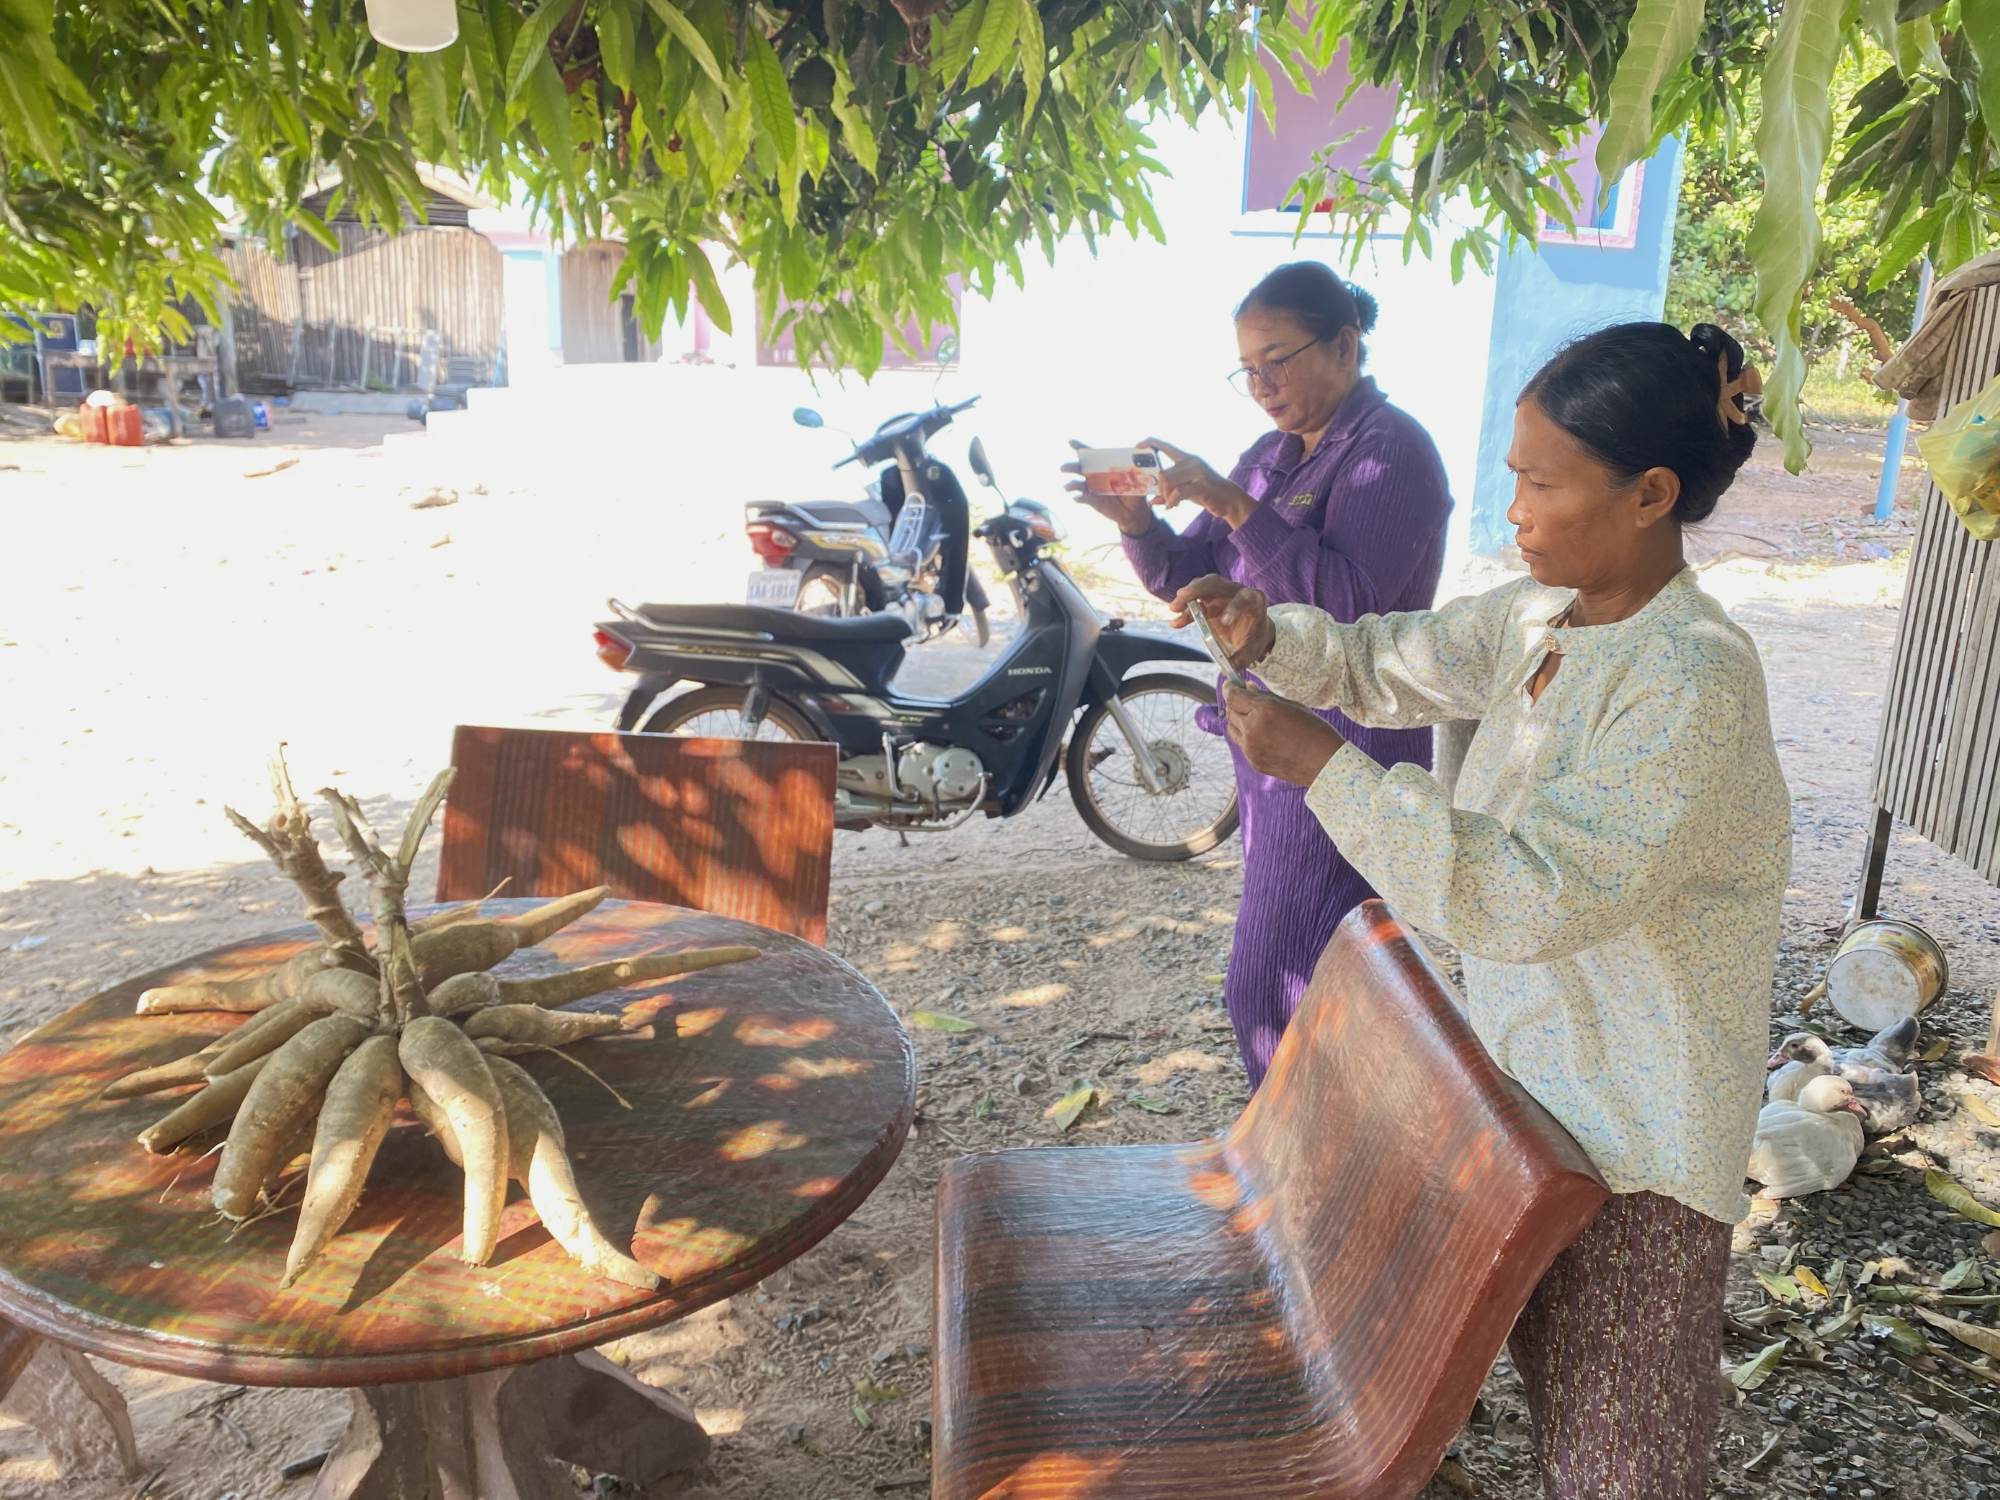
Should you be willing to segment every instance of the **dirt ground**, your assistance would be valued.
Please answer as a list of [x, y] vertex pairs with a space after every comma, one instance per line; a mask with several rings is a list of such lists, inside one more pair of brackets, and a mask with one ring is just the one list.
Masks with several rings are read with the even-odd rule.
[[[391, 822], [445, 754], [454, 721], [599, 727], [617, 703], [617, 685], [588, 656], [587, 630], [606, 592], [672, 597], [711, 569], [748, 564], [724, 511], [702, 513], [699, 546], [634, 496], [570, 507], [558, 532], [546, 496], [469, 493], [425, 509], [383, 469], [375, 441], [398, 423], [351, 418], [295, 423], [254, 451], [207, 444], [127, 455], [27, 439], [0, 442], [0, 688], [12, 709], [0, 726], [0, 1046], [112, 980], [293, 920], [294, 897], [220, 821], [221, 801], [260, 806], [263, 758], [283, 738], [307, 787], [334, 775]], [[843, 1500], [928, 1489], [930, 1215], [939, 1171], [967, 1149], [1189, 1139], [1224, 1127], [1247, 1093], [1219, 998], [1241, 883], [1239, 844], [1177, 867], [1136, 864], [1093, 842], [1060, 788], [1028, 814], [935, 839], [837, 834], [831, 946], [870, 975], [897, 1009], [957, 1013], [973, 1031], [916, 1030], [921, 1116], [906, 1151], [877, 1194], [828, 1241], [752, 1293], [608, 1350], [643, 1378], [682, 1391], [717, 1441], [713, 1464], [686, 1493], [771, 1500]], [[1692, 545], [1707, 584], [1761, 643], [1795, 816], [1795, 866], [1774, 1000], [1773, 1036], [1795, 1028], [1797, 999], [1820, 974], [1858, 870], [1873, 740], [1901, 599], [1910, 512], [1869, 524], [1881, 433], [1822, 431], [1813, 473], [1786, 477], [1767, 450]], [[1729, 1360], [1745, 1360], [1782, 1324], [1752, 1270], [1890, 1262], [1878, 1277], [1915, 1283], [1971, 1256], [2000, 1285], [2000, 1258], [1923, 1194], [1920, 1166], [1935, 1160], [2000, 1202], [2000, 1161], [1976, 1128], [2000, 1097], [1951, 1065], [1983, 1030], [2000, 973], [2000, 892], [1902, 830], [1889, 859], [1884, 907], [1922, 923], [1949, 951], [1953, 990], [1925, 1021], [1952, 1049], [1923, 1072], [1930, 1114], [1849, 1190], [1755, 1213], [1739, 1231]], [[1982, 1497], [1992, 1486], [1997, 1374], [1967, 1375], [1918, 1342], [1913, 1352], [1867, 1325], [1808, 1364], [1792, 1361], [1725, 1418], [1716, 1494]], [[329, 1446], [346, 1418], [339, 1393], [226, 1389], [104, 1365], [132, 1403], [154, 1500], [304, 1496], [310, 1480], [281, 1481], [278, 1465]], [[1503, 1359], [1433, 1495], [1536, 1495], [1518, 1386]], [[130, 1500], [140, 1487], [125, 1477], [57, 1478], [30, 1430], [0, 1415], [0, 1495]], [[1076, 562], [1106, 610], [1148, 612], [1114, 555], [1079, 546]], [[912, 683], [936, 692], [976, 673], [985, 655], [956, 640], [912, 657]], [[1095, 1084], [1099, 1101], [1065, 1135], [1045, 1112], [1079, 1078]]]

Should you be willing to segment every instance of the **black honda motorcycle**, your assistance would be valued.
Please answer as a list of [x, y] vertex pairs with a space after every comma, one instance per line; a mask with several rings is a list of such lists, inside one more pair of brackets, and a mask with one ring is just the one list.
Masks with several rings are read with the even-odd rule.
[[[752, 606], [609, 603], [618, 618], [596, 627], [598, 654], [609, 666], [638, 675], [616, 723], [621, 731], [826, 741], [840, 747], [834, 819], [839, 827], [947, 832], [977, 815], [1012, 817], [1045, 793], [1061, 770], [1084, 822], [1108, 845], [1136, 858], [1181, 861], [1221, 844], [1239, 824], [1235, 784], [1228, 746], [1196, 724], [1196, 710], [1215, 701], [1207, 680], [1175, 671], [1132, 673], [1153, 661], [1211, 665], [1205, 652], [1101, 618], [1048, 548], [1063, 537], [1059, 522], [1039, 501], [1016, 500], [975, 530], [1021, 602], [1022, 628], [1007, 650], [972, 686], [948, 701], [904, 696], [893, 685], [913, 628], [899, 613], [837, 618]], [[912, 494], [940, 508], [946, 531], [940, 593], [956, 614], [965, 571], [968, 507], [963, 492], [924, 469], [903, 472]], [[976, 440], [971, 464], [983, 483], [998, 489]], [[904, 420], [942, 425], [949, 408]], [[865, 463], [882, 437], [880, 433], [857, 451]], [[700, 686], [658, 702], [689, 680]]]
[[[921, 640], [949, 629], [959, 618], [947, 612], [941, 590], [947, 500], [936, 503], [929, 497], [958, 487], [956, 477], [927, 451], [926, 439], [977, 400], [888, 419], [871, 438], [868, 450], [894, 459], [867, 486], [866, 498], [855, 501], [752, 501], [746, 505], [746, 535], [764, 567], [751, 575], [748, 602], [833, 617], [892, 611], [903, 613]], [[978, 645], [989, 643], [988, 598], [976, 573], [965, 571], [963, 601]], [[803, 406], [792, 413], [797, 424], [814, 430], [826, 426], [821, 415]], [[910, 472], [924, 475], [923, 487], [913, 491], [904, 477]], [[857, 444], [854, 452], [834, 465], [836, 469], [858, 460], [863, 448]]]

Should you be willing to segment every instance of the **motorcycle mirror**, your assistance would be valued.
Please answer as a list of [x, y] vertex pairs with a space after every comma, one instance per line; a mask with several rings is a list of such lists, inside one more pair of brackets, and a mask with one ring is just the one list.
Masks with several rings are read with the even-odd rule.
[[968, 453], [968, 464], [983, 485], [998, 490], [997, 482], [981, 438], [975, 437], [971, 442]]
[[824, 419], [816, 410], [805, 407], [798, 407], [792, 414], [793, 421], [799, 426], [810, 429], [819, 429], [825, 426]]

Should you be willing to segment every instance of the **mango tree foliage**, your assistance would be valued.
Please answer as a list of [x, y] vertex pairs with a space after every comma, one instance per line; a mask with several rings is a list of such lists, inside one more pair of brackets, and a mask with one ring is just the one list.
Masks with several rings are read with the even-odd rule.
[[464, 173], [497, 197], [524, 197], [559, 237], [625, 239], [624, 279], [650, 336], [697, 300], [720, 327], [731, 322], [708, 246], [753, 265], [767, 333], [791, 332], [801, 361], [821, 359], [873, 373], [888, 337], [951, 319], [950, 278], [982, 294], [1024, 277], [1024, 250], [1050, 255], [1064, 235], [1160, 234], [1147, 189], [1155, 172], [1147, 120], [1239, 108], [1254, 66], [1259, 30], [1290, 51], [1309, 44], [1281, 14], [1182, 0], [460, 0], [460, 39], [444, 51], [410, 56], [375, 45], [354, 0], [0, 0], [0, 308], [97, 307], [104, 341], [185, 336], [173, 292], [213, 302], [225, 273], [215, 257], [225, 199], [275, 247], [289, 230], [331, 241], [330, 230], [302, 201], [337, 174], [336, 203], [389, 228], [408, 222], [425, 198], [415, 165], [430, 161]]
[[[1323, 66], [1345, 38], [1356, 78], [1396, 90], [1397, 118], [1370, 167], [1358, 176], [1316, 170], [1299, 192], [1362, 232], [1401, 223], [1407, 252], [1428, 252], [1439, 233], [1449, 234], [1453, 269], [1489, 264], [1499, 243], [1535, 239], [1544, 222], [1571, 224], [1577, 207], [1568, 169], [1594, 120], [1604, 122], [1594, 161], [1608, 183], [1674, 133], [1752, 153], [1762, 166], [1759, 210], [1749, 237], [1758, 319], [1777, 355], [1766, 403], [1795, 470], [1808, 454], [1795, 405], [1804, 370], [1798, 336], [1804, 295], [1820, 251], [1819, 201], [1868, 214], [1880, 253], [1870, 281], [1878, 289], [1927, 255], [1942, 273], [1989, 248], [2000, 212], [2000, 153], [1990, 124], [2000, 113], [2000, 0], [1474, 0], [1325, 0], [1314, 10], [1299, 63]], [[1836, 119], [1829, 98], [1838, 58], [1871, 54], [1892, 59]], [[1747, 114], [1757, 120], [1753, 139], [1740, 134]]]

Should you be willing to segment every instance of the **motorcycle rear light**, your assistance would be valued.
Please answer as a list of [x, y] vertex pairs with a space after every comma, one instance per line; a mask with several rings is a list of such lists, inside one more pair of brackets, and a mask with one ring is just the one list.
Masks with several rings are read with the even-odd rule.
[[598, 658], [614, 671], [623, 671], [633, 653], [631, 645], [600, 629], [592, 632]]
[[798, 544], [798, 538], [787, 530], [764, 522], [756, 522], [748, 525], [746, 531], [753, 551], [769, 565], [783, 565]]

